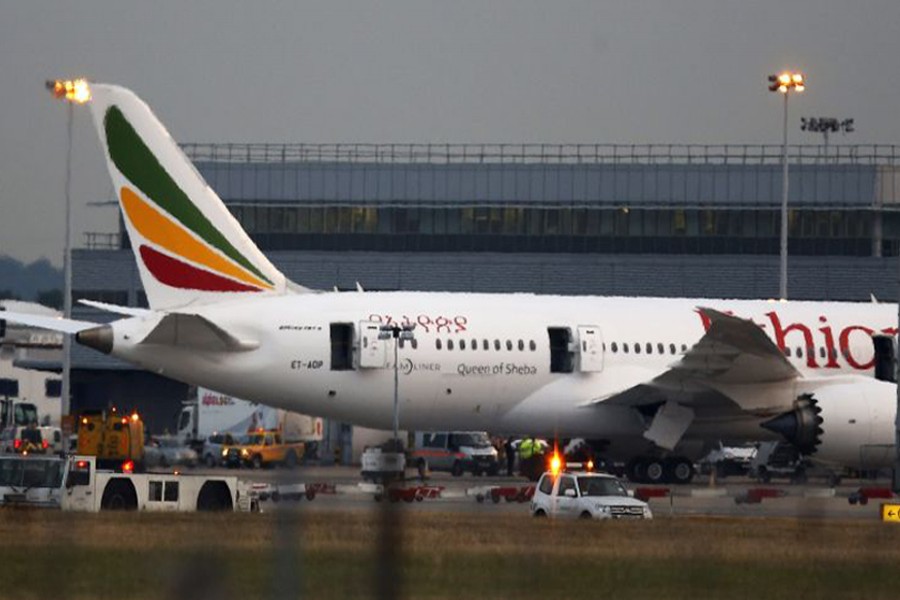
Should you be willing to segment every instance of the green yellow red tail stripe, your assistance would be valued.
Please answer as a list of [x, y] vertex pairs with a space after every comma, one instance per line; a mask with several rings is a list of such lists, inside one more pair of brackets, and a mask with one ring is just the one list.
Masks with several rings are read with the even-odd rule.
[[121, 174], [143, 193], [149, 199], [198, 237], [247, 270], [271, 288], [273, 283], [223, 235], [195, 205], [166, 171], [116, 105], [111, 105], [106, 111], [104, 121], [107, 145], [111, 159]]
[[228, 260], [194, 237], [183, 228], [142, 199], [128, 187], [122, 187], [120, 194], [123, 209], [133, 225], [145, 239], [175, 255], [242, 282], [250, 286], [271, 290], [271, 285], [254, 276], [246, 270]]

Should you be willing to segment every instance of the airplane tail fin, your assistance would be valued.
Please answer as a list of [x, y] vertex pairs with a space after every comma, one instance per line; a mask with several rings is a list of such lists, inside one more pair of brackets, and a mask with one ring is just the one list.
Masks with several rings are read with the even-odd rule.
[[149, 305], [154, 309], [168, 309], [193, 304], [215, 302], [245, 294], [279, 294], [306, 290], [290, 282], [261, 252], [198, 172], [148, 106], [130, 90], [115, 85], [91, 84], [91, 113], [106, 155], [107, 165], [118, 197]]

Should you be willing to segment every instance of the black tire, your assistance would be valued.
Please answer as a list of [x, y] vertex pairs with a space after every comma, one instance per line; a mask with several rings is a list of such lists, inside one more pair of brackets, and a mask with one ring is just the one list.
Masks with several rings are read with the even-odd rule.
[[635, 483], [645, 483], [646, 462], [638, 457], [628, 462], [626, 466], [625, 473], [628, 480]]
[[428, 472], [428, 466], [426, 460], [423, 458], [418, 458], [416, 465], [417, 471], [420, 479], [426, 479]]
[[771, 480], [771, 474], [767, 468], [763, 466], [758, 469], [757, 476], [758, 481], [762, 483], [768, 484]]
[[651, 459], [646, 462], [645, 473], [644, 477], [645, 481], [652, 484], [656, 484], [665, 482], [667, 478], [665, 465], [663, 461], [659, 459]]
[[107, 484], [101, 500], [101, 510], [137, 510], [137, 496], [133, 485], [130, 480], [114, 479]]
[[693, 479], [695, 472], [693, 465], [690, 461], [685, 458], [678, 457], [668, 460], [666, 466], [667, 474], [666, 479], [674, 484], [683, 485], [689, 484]]
[[263, 466], [262, 457], [258, 454], [257, 454], [252, 457], [251, 462], [251, 466], [255, 469], [261, 469]]
[[231, 494], [227, 485], [222, 481], [207, 481], [202, 487], [198, 496], [197, 507], [197, 511], [233, 511], [233, 504]]
[[294, 469], [297, 465], [298, 461], [297, 456], [294, 450], [289, 450], [283, 462], [285, 468], [290, 469]]
[[790, 481], [792, 484], [801, 485], [807, 483], [808, 479], [805, 469], [801, 468], [797, 468], [791, 477]]
[[591, 513], [588, 511], [584, 511], [579, 515], [579, 519], [584, 520], [589, 520], [593, 518]]
[[204, 461], [207, 467], [212, 468], [216, 467], [216, 461], [215, 457], [211, 454], [206, 454], [205, 458], [204, 456]]
[[499, 472], [499, 466], [498, 464], [494, 464], [488, 468], [487, 474], [492, 477], [498, 476]]
[[459, 477], [463, 475], [464, 471], [462, 463], [459, 461], [455, 461], [451, 469], [451, 475], [455, 477]]

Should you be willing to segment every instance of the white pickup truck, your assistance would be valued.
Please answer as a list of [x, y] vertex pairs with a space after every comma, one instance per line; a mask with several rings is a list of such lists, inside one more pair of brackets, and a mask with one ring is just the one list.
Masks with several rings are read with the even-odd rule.
[[531, 512], [536, 517], [557, 517], [607, 519], [652, 519], [652, 513], [647, 503], [632, 497], [621, 482], [612, 475], [590, 472], [562, 472], [555, 475], [550, 472], [545, 472], [538, 482], [531, 504]]
[[216, 476], [146, 473], [139, 474], [97, 470], [95, 456], [48, 457], [11, 456], [0, 456], [0, 505], [41, 506], [66, 510], [97, 512], [103, 510], [181, 511], [258, 511], [258, 497], [251, 485], [232, 476]]

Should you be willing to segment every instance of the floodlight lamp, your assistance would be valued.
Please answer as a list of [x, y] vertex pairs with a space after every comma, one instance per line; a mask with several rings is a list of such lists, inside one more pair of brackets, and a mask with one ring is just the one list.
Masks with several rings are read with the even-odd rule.
[[780, 74], [778, 79], [782, 86], [786, 86], [790, 84], [792, 80], [791, 74], [786, 72], [783, 72], [785, 73]]
[[793, 73], [791, 77], [793, 83], [798, 85], [802, 85], [803, 81], [803, 77], [802, 73]]
[[83, 78], [79, 78], [74, 80], [47, 80], [46, 86], [56, 98], [79, 104], [83, 104], [87, 102], [91, 99], [90, 87], [87, 80]]

